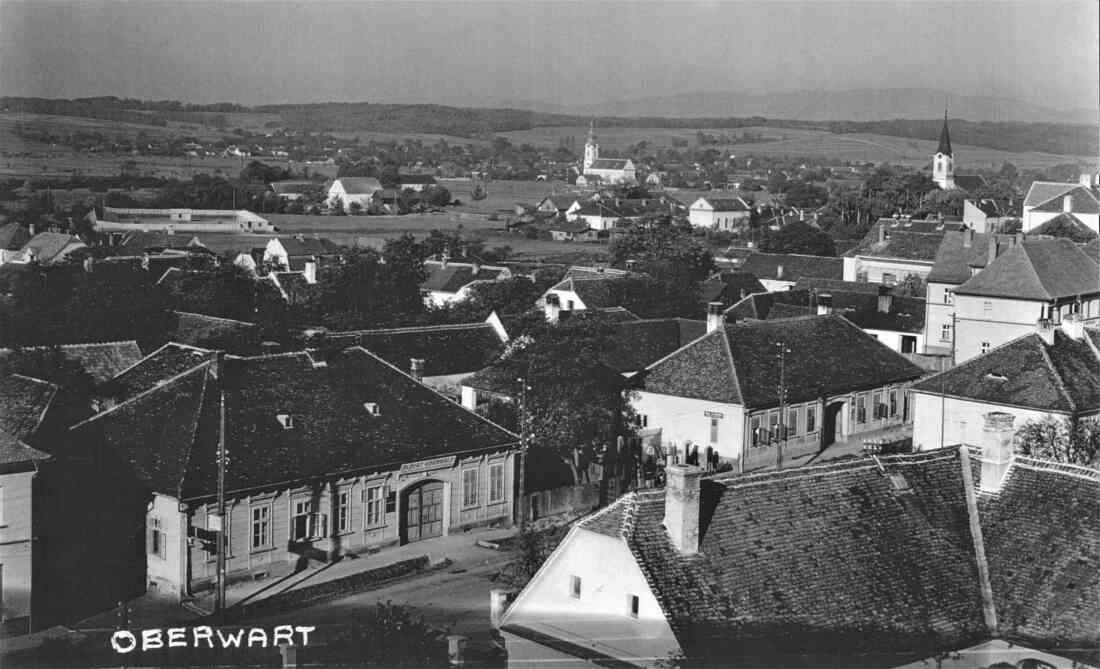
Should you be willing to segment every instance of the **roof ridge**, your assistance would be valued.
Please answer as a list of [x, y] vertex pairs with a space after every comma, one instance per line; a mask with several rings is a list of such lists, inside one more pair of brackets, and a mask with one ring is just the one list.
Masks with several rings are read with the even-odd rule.
[[340, 336], [389, 333], [399, 333], [419, 331], [446, 330], [472, 329], [482, 327], [492, 327], [490, 323], [483, 321], [466, 323], [430, 325], [418, 326], [410, 326], [391, 328], [380, 328], [356, 330], [329, 332], [329, 336]]
[[55, 384], [49, 381], [35, 377], [15, 372], [8, 375], [28, 380], [34, 382], [39, 383], [53, 387], [55, 390], [59, 387]]
[[302, 356], [304, 355], [312, 360], [312, 357], [306, 349], [296, 351], [286, 351], [277, 353], [263, 354], [248, 356], [229, 354], [225, 355], [227, 359], [231, 359], [245, 361], [251, 361]]
[[[210, 380], [210, 373], [204, 373], [198, 399], [196, 403], [195, 416], [187, 450], [182, 469], [182, 476], [177, 485], [176, 493], [177, 499], [182, 499], [185, 482], [188, 476], [191, 457], [194, 452], [194, 446], [197, 436], [202, 413], [204, 406], [207, 386]], [[224, 397], [222, 394], [219, 398], [219, 412], [224, 413]], [[219, 417], [224, 425], [224, 415]], [[223, 442], [225, 435], [221, 435]]]
[[45, 350], [53, 348], [69, 348], [99, 346], [108, 346], [133, 343], [136, 345], [136, 340], [113, 340], [98, 342], [68, 343], [69, 344], [45, 344], [33, 346], [19, 347], [12, 347], [6, 350]]
[[742, 390], [736, 364], [729, 341], [729, 334], [727, 328], [723, 327], [716, 330], [721, 333], [719, 338], [727, 359], [733, 380], [733, 385], [737, 392], [738, 399], [743, 406], [745, 402], [745, 395]]
[[149, 388], [109, 408], [91, 416], [71, 426], [69, 432], [77, 428], [100, 418], [144, 397], [153, 392], [161, 389], [168, 385], [176, 382], [199, 369], [202, 366], [211, 364], [212, 360], [205, 360], [196, 364], [196, 365]]
[[178, 315], [184, 315], [197, 316], [208, 319], [251, 325], [256, 325], [255, 323], [228, 318], [209, 315], [196, 312], [177, 310], [173, 310], [174, 313]]
[[1048, 346], [1044, 340], [1039, 340], [1039, 350], [1045, 362], [1052, 372], [1058, 389], [1068, 403], [1072, 411], [1076, 412], [1077, 405], [1070, 393], [1058, 368], [1054, 363], [1049, 353]]
[[1015, 455], [1013, 465], [1037, 471], [1048, 471], [1093, 481], [1100, 482], [1100, 470], [1091, 467], [1069, 463], [1063, 463], [1020, 455]]

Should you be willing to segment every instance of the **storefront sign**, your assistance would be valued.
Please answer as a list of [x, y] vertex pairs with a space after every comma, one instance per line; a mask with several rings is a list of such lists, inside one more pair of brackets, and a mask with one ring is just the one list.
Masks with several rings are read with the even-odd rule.
[[453, 468], [457, 456], [447, 456], [411, 463], [403, 464], [400, 469], [400, 475], [407, 475], [437, 469]]
[[709, 418], [713, 418], [724, 419], [724, 414], [720, 412], [710, 411], [704, 411], [704, 415]]

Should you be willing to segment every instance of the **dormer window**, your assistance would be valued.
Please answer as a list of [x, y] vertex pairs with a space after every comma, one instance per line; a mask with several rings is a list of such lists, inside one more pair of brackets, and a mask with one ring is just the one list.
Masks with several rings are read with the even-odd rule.
[[283, 413], [279, 413], [276, 417], [281, 427], [285, 430], [290, 430], [294, 428], [294, 424], [293, 417], [289, 414]]
[[379, 404], [374, 402], [367, 402], [362, 405], [367, 412], [367, 413], [373, 416], [379, 416], [381, 412]]

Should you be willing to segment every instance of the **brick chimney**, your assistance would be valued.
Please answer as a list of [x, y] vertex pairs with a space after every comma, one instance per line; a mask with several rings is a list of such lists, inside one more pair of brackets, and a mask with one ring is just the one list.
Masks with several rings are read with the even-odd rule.
[[998, 252], [998, 243], [995, 234], [990, 234], [987, 258], [987, 266], [993, 262], [997, 258]]
[[832, 293], [824, 292], [818, 294], [817, 301], [817, 315], [825, 315], [833, 313], [832, 300]]
[[1052, 346], [1054, 342], [1054, 336], [1055, 326], [1051, 318], [1041, 318], [1037, 321], [1036, 328], [1036, 332], [1043, 340], [1047, 346]]
[[1063, 212], [1068, 213], [1073, 212], [1073, 203], [1072, 196], [1067, 194], [1063, 198]]
[[666, 489], [665, 510], [663, 524], [668, 532], [674, 547], [682, 554], [689, 555], [698, 553], [700, 541], [700, 525], [701, 479], [704, 472], [699, 468], [691, 465], [675, 464], [666, 468]]
[[317, 280], [316, 274], [317, 272], [317, 264], [315, 260], [305, 261], [303, 268], [303, 276], [308, 284], [315, 284]]
[[776, 268], [776, 278], [778, 279], [782, 279], [783, 277], [784, 271], [784, 267], [782, 264], [778, 264]]
[[1079, 312], [1075, 312], [1068, 315], [1062, 320], [1061, 329], [1065, 335], [1077, 341], [1081, 341], [1085, 338], [1084, 323]]
[[715, 301], [716, 302], [709, 302], [707, 308], [707, 333], [712, 332], [721, 328], [724, 324], [725, 318], [723, 312], [724, 303]]
[[963, 248], [970, 248], [973, 243], [974, 232], [972, 228], [967, 228], [963, 230]]
[[545, 315], [547, 322], [554, 323], [559, 322], [561, 308], [559, 295], [555, 293], [546, 294], [545, 301]]
[[879, 244], [885, 242], [886, 236], [886, 227], [884, 223], [879, 223], [877, 226], [877, 240]]
[[422, 381], [424, 373], [425, 358], [410, 358], [410, 376], [418, 381]]
[[1014, 436], [1013, 423], [1015, 417], [1011, 414], [1000, 412], [990, 412], [985, 414], [981, 449], [981, 461], [982, 459], [980, 486], [983, 492], [995, 492], [1000, 490], [1005, 476], [1012, 462], [1014, 453]]
[[892, 305], [892, 292], [890, 286], [880, 285], [878, 289], [877, 311], [881, 313], [889, 313]]

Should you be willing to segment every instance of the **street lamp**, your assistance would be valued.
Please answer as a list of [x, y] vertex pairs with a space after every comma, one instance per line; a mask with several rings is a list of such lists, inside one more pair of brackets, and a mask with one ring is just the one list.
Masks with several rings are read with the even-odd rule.
[[785, 376], [785, 355], [791, 353], [791, 349], [781, 342], [776, 342], [776, 355], [779, 365], [779, 381], [778, 385], [779, 409], [779, 440], [777, 441], [776, 458], [776, 466], [777, 470], [781, 468], [782, 460], [782, 447], [787, 435], [787, 427], [786, 404], [787, 392]]

